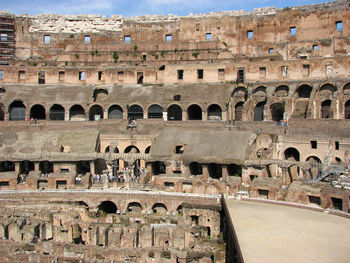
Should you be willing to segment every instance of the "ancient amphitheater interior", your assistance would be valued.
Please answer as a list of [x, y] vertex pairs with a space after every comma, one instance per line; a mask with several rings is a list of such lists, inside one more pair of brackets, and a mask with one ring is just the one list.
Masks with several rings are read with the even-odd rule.
[[184, 16], [168, 16], [152, 15], [137, 17], [86, 15], [16, 15], [3, 10], [0, 14], [0, 262], [110, 262], [172, 262], [176, 263], [271, 262], [350, 262], [350, 256], [350, 28], [350, 0], [341, 0], [329, 3], [282, 8], [258, 8], [251, 12], [240, 10]]

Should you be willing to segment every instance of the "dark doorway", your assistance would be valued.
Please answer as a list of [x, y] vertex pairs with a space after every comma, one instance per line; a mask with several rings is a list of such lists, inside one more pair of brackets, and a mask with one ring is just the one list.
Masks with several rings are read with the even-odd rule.
[[242, 121], [243, 111], [243, 106], [244, 102], [240, 102], [236, 104], [235, 109], [235, 120], [238, 121]]
[[157, 161], [152, 163], [152, 174], [154, 175], [165, 174], [166, 172], [166, 167], [164, 163], [159, 161]]
[[143, 82], [144, 75], [143, 77], [143, 72], [137, 72], [137, 82], [138, 84], [142, 84]]
[[53, 163], [52, 163], [48, 161], [43, 161], [39, 163], [39, 171], [40, 169], [41, 173], [46, 174], [53, 173], [54, 171], [53, 167]]
[[71, 107], [69, 112], [70, 114], [70, 118], [71, 120], [77, 118], [84, 118], [85, 116], [85, 112], [82, 106], [80, 105], [75, 105]]
[[202, 165], [196, 162], [193, 162], [189, 164], [189, 167], [191, 175], [202, 175], [203, 173]]
[[299, 151], [294, 148], [290, 147], [292, 148], [287, 148], [284, 153], [285, 159], [291, 161], [300, 161], [300, 156]]
[[124, 153], [140, 153], [139, 149], [135, 146], [131, 145], [127, 147], [124, 151]]
[[321, 107], [321, 118], [331, 118], [331, 100], [324, 100], [326, 101], [322, 102]]
[[161, 106], [157, 105], [151, 105], [148, 110], [148, 118], [163, 118], [163, 108]]
[[202, 111], [201, 107], [195, 104], [192, 105], [187, 108], [188, 120], [202, 120]]
[[20, 174], [29, 174], [30, 171], [34, 171], [35, 167], [33, 162], [27, 160], [23, 160], [25, 161], [20, 162]]
[[37, 104], [33, 106], [30, 111], [30, 119], [45, 120], [46, 118], [45, 108], [41, 105], [39, 104]]
[[230, 176], [234, 176], [241, 177], [242, 175], [242, 167], [238, 165], [234, 164], [229, 164], [231, 165], [228, 165], [227, 169], [229, 177]]
[[15, 164], [13, 162], [9, 161], [2, 161], [4, 162], [0, 162], [0, 172], [16, 171], [15, 170]]
[[109, 108], [108, 113], [108, 118], [111, 119], [122, 119], [123, 117], [123, 111], [121, 107], [117, 105], [113, 105]]
[[209, 176], [214, 179], [220, 179], [222, 176], [222, 169], [221, 165], [213, 163], [210, 163], [208, 166], [208, 168]]
[[312, 89], [312, 87], [308, 85], [303, 85], [299, 87], [297, 93], [298, 91], [298, 98], [310, 98], [311, 93]]
[[220, 106], [216, 104], [213, 104], [208, 107], [208, 119], [211, 120], [217, 120], [217, 119], [221, 120], [222, 118], [222, 111]]
[[273, 121], [280, 122], [282, 119], [283, 121], [284, 108], [284, 104], [282, 103], [273, 103], [270, 108], [271, 112], [271, 116]]
[[128, 119], [142, 119], [143, 117], [143, 109], [138, 105], [133, 105], [129, 107], [128, 112]]
[[89, 111], [89, 120], [92, 121], [96, 121], [102, 119], [103, 119], [103, 111], [102, 107], [98, 105], [95, 105], [91, 107]]
[[104, 201], [97, 207], [98, 209], [97, 211], [98, 215], [107, 214], [115, 214], [117, 211], [117, 206], [111, 201]]
[[77, 174], [81, 174], [86, 175], [84, 174], [89, 173], [91, 172], [90, 169], [90, 165], [89, 161], [78, 161], [76, 164], [76, 172]]
[[264, 110], [265, 102], [260, 102], [255, 106], [254, 111], [254, 121], [263, 121], [264, 119]]
[[65, 110], [61, 105], [55, 104], [50, 108], [50, 120], [65, 120]]
[[350, 119], [350, 100], [348, 100], [345, 104], [345, 117], [344, 115], [345, 119]]
[[22, 101], [15, 101], [11, 103], [9, 107], [10, 121], [14, 121], [25, 120], [25, 112], [26, 108], [23, 103]]
[[182, 111], [181, 107], [175, 104], [174, 104], [167, 108], [168, 120], [171, 121], [181, 121], [182, 119]]

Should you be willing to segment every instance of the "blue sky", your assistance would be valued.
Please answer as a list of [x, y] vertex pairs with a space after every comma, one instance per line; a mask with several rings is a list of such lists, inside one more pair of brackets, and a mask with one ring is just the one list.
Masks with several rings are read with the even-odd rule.
[[53, 13], [58, 14], [97, 14], [109, 16], [114, 14], [119, 15], [123, 15], [123, 17], [138, 16], [149, 14], [156, 14], [165, 15], [172, 14], [184, 16], [189, 14], [204, 13], [219, 11], [239, 10], [243, 9], [247, 11], [251, 11], [255, 8], [259, 7], [274, 6], [278, 8], [282, 8], [288, 6], [292, 6], [312, 4], [323, 3], [329, 1], [317, 0], [228, 0], [72, 0], [52, 0], [48, 1], [40, 0], [0, 0], [0, 10], [6, 10], [14, 14], [28, 14], [32, 15]]

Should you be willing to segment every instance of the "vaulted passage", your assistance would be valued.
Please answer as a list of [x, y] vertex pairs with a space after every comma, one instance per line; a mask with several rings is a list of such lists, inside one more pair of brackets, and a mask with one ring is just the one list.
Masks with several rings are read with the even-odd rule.
[[90, 163], [87, 161], [78, 161], [76, 164], [76, 170], [77, 174], [81, 174], [86, 175], [84, 174], [89, 173], [91, 172], [90, 169]]
[[34, 171], [35, 167], [33, 162], [27, 160], [23, 160], [25, 161], [20, 162], [20, 174], [29, 174], [30, 171]]
[[282, 103], [275, 103], [270, 106], [271, 111], [271, 114], [272, 120], [278, 122], [282, 120], [283, 119], [284, 109], [284, 104]]
[[168, 120], [171, 121], [181, 121], [182, 119], [182, 111], [181, 107], [175, 104], [174, 104], [167, 108]]
[[65, 120], [65, 110], [61, 105], [55, 104], [50, 108], [50, 120]]
[[73, 120], [83, 120], [85, 117], [85, 112], [82, 106], [80, 105], [75, 105], [70, 108], [69, 116], [70, 114], [70, 119]]
[[287, 148], [284, 152], [285, 159], [291, 161], [300, 161], [300, 154], [298, 150], [294, 148], [290, 147], [291, 148]]
[[201, 107], [195, 104], [192, 105], [187, 108], [188, 120], [202, 120], [202, 111]]
[[123, 117], [123, 112], [122, 108], [118, 105], [113, 105], [109, 108], [108, 113], [108, 118], [111, 119], [122, 119]]
[[208, 107], [208, 120], [221, 120], [222, 118], [222, 111], [220, 106], [216, 104], [213, 104]]
[[303, 85], [299, 87], [297, 91], [298, 95], [298, 98], [310, 98], [311, 93], [312, 89], [312, 87], [308, 85]]
[[191, 175], [202, 175], [203, 173], [202, 165], [196, 162], [193, 162], [189, 164], [189, 167]]
[[23, 103], [22, 101], [15, 101], [11, 103], [9, 107], [10, 120], [13, 121], [25, 120], [25, 112], [26, 108]]
[[142, 119], [143, 117], [143, 109], [138, 105], [133, 105], [129, 107], [128, 112], [128, 119]]
[[213, 163], [210, 163], [208, 166], [208, 168], [209, 176], [214, 179], [220, 179], [222, 176], [222, 169], [221, 165]]
[[37, 104], [33, 106], [30, 111], [30, 118], [33, 119], [42, 120], [46, 119], [46, 114], [45, 109], [42, 105], [38, 104]]
[[99, 216], [102, 216], [104, 214], [115, 214], [117, 211], [117, 206], [111, 201], [104, 201], [96, 208], [98, 208], [97, 212]]
[[255, 106], [254, 111], [254, 121], [263, 121], [264, 119], [264, 110], [265, 102], [260, 102]]
[[102, 119], [103, 119], [103, 109], [102, 107], [98, 105], [95, 105], [91, 107], [89, 111], [89, 120], [92, 121], [96, 121]]
[[161, 106], [157, 105], [151, 105], [148, 110], [148, 118], [163, 118], [163, 108]]
[[332, 117], [331, 110], [331, 100], [327, 100], [323, 102], [322, 101], [321, 108], [321, 118], [330, 118]]

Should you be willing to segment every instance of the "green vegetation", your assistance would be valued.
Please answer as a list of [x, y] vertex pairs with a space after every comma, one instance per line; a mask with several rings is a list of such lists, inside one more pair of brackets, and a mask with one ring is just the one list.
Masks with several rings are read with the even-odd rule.
[[77, 53], [75, 53], [75, 58], [78, 59], [79, 59], [79, 54]]
[[138, 48], [137, 45], [134, 45], [133, 47], [134, 51], [137, 51]]
[[113, 55], [114, 63], [118, 63], [117, 62], [119, 58], [119, 56], [117, 52], [115, 51], [114, 50]]
[[193, 52], [192, 55], [193, 57], [197, 58], [200, 53], [198, 52]]

